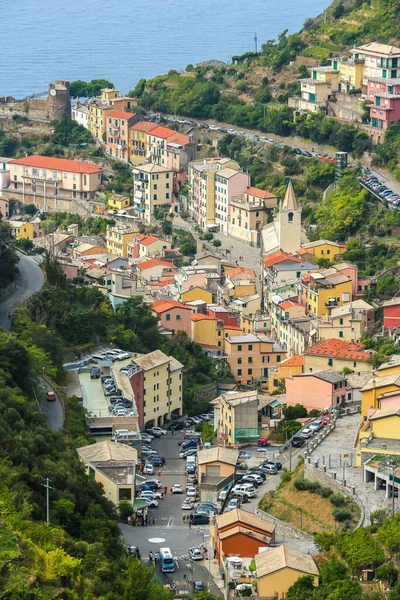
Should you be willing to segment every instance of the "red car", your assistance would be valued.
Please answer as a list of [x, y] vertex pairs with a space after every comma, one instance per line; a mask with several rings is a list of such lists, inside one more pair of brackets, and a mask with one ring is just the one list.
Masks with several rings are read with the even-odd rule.
[[269, 446], [270, 444], [269, 440], [266, 438], [259, 438], [257, 444], [258, 442], [258, 446], [265, 447], [265, 446]]
[[54, 392], [50, 391], [49, 390], [46, 394], [46, 398], [48, 402], [56, 401], [56, 394]]
[[322, 424], [327, 425], [329, 423], [331, 416], [330, 414], [327, 414], [321, 417]]

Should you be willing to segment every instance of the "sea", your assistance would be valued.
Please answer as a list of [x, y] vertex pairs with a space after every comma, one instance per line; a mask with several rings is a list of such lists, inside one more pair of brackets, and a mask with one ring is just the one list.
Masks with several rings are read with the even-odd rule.
[[329, 0], [1, 0], [2, 24], [0, 31], [1, 60], [0, 67], [0, 95], [10, 95], [21, 98], [46, 91], [48, 83], [56, 79], [76, 80], [109, 79], [121, 93], [128, 93], [141, 78], [150, 78], [173, 69], [182, 70], [188, 65], [215, 58], [230, 63], [232, 56], [259, 48], [266, 40], [275, 39], [283, 31], [296, 32], [302, 27], [306, 18], [317, 16], [330, 4]]

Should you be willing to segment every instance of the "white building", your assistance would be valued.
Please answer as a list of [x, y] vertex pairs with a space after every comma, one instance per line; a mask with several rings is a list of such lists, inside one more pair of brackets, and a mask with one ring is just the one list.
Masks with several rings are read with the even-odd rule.
[[79, 99], [77, 99], [75, 105], [72, 106], [71, 111], [71, 118], [79, 124], [88, 129], [89, 110], [87, 106], [83, 104], [80, 104]]

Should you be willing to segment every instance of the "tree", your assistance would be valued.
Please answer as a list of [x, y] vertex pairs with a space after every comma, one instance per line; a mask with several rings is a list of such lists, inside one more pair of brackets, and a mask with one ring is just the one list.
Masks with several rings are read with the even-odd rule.
[[128, 561], [128, 565], [123, 577], [123, 591], [121, 596], [121, 600], [170, 600], [170, 595], [167, 589], [165, 589], [161, 580], [155, 577], [154, 570], [146, 567], [131, 557]]
[[66, 279], [61, 265], [55, 255], [50, 254], [50, 252], [46, 251], [42, 263], [44, 269], [46, 274], [46, 281], [48, 285], [52, 286], [56, 286], [65, 287]]
[[286, 595], [286, 600], [309, 600], [312, 596], [315, 589], [314, 584], [314, 580], [313, 576], [309, 575], [305, 575], [298, 578], [295, 583], [291, 586], [289, 588]]
[[393, 297], [399, 290], [399, 284], [396, 276], [392, 274], [388, 274], [378, 279], [378, 284], [377, 282], [376, 290], [377, 294], [383, 299], [389, 299]]
[[172, 229], [173, 231], [172, 224], [169, 220], [164, 220], [162, 223], [162, 229], [163, 235], [168, 236], [172, 235]]
[[120, 501], [118, 508], [120, 517], [124, 520], [132, 516], [133, 512], [133, 507], [130, 501]]
[[77, 80], [70, 83], [70, 93], [71, 97], [90, 97], [99, 96], [101, 89], [105, 89], [109, 88], [114, 89], [114, 84], [105, 79], [94, 79], [89, 82], [86, 82], [81, 80]]
[[194, 256], [196, 252], [196, 246], [192, 239], [187, 238], [183, 238], [180, 242], [179, 247], [181, 253], [186, 256]]
[[339, 580], [345, 579], [347, 574], [347, 569], [345, 564], [341, 561], [334, 557], [322, 563], [320, 567], [320, 576], [324, 584], [328, 583], [329, 584], [333, 583]]
[[400, 547], [400, 514], [397, 514], [389, 519], [385, 520], [379, 529], [376, 538], [390, 553], [397, 552]]
[[307, 410], [304, 406], [300, 404], [297, 404], [293, 406], [287, 406], [287, 405], [283, 407], [283, 413], [285, 417], [288, 421], [297, 419], [298, 418], [302, 418], [307, 417]]
[[11, 234], [11, 229], [8, 223], [3, 221], [0, 214], [0, 283], [2, 290], [13, 281], [16, 275], [16, 265], [19, 259], [13, 246], [14, 239]]

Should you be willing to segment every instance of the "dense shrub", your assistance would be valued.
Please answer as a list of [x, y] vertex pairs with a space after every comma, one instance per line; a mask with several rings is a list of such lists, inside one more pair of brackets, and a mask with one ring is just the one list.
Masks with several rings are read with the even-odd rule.
[[341, 494], [332, 494], [330, 497], [330, 501], [334, 506], [339, 507], [343, 507], [346, 502], [346, 497]]

